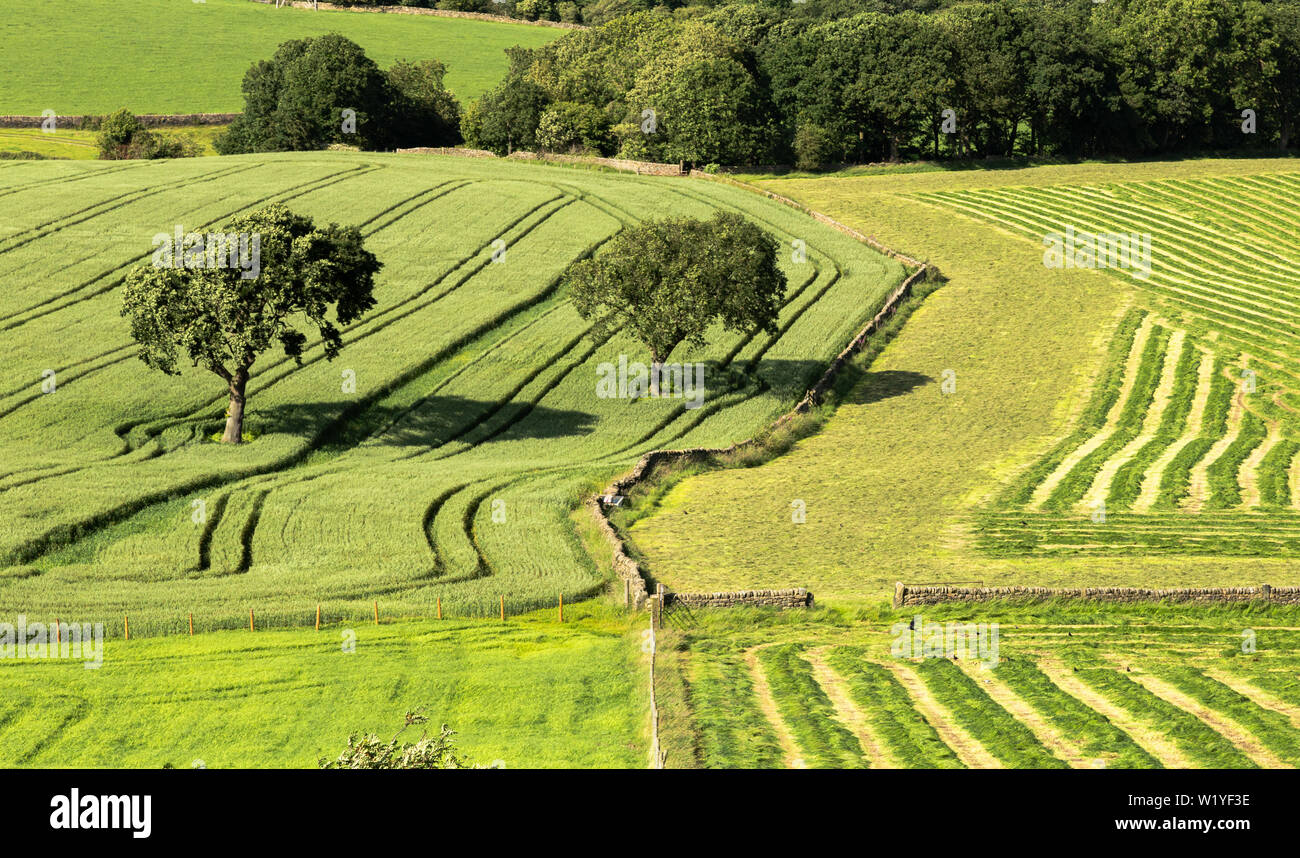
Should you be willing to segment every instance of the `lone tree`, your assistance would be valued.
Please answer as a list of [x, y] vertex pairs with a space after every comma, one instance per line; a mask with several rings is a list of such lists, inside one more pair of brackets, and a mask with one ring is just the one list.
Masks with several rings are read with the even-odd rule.
[[593, 321], [592, 337], [599, 342], [621, 326], [649, 349], [651, 357], [651, 396], [658, 396], [662, 363], [680, 343], [703, 347], [709, 326], [719, 320], [727, 330], [751, 333], [761, 330], [773, 334], [787, 285], [785, 274], [777, 267], [777, 242], [769, 233], [737, 213], [719, 212], [707, 221], [690, 218], [653, 219], [619, 233], [597, 257], [573, 263], [565, 274], [571, 297], [581, 317]]
[[[125, 278], [123, 316], [129, 317], [132, 335], [141, 347], [139, 356], [148, 367], [179, 376], [178, 352], [185, 351], [195, 367], [204, 367], [227, 381], [230, 397], [223, 443], [241, 443], [247, 383], [254, 361], [278, 339], [286, 355], [300, 363], [307, 336], [294, 326], [305, 322], [317, 329], [327, 358], [332, 360], [343, 346], [339, 326], [346, 326], [374, 306], [373, 285], [381, 264], [364, 246], [359, 228], [331, 224], [323, 229], [279, 203], [230, 220], [223, 233], [177, 235], [176, 247], [162, 246], [155, 251], [152, 265], [135, 266]], [[158, 234], [155, 245], [171, 236]], [[327, 318], [332, 308], [335, 322]]]

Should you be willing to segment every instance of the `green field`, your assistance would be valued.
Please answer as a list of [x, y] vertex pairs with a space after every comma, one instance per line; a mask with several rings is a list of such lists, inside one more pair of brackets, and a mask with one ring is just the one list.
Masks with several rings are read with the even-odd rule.
[[[744, 190], [707, 183], [464, 159], [331, 152], [141, 163], [15, 162], [0, 167], [0, 272], [15, 285], [0, 301], [0, 445], [6, 453], [0, 471], [0, 612], [106, 622], [115, 635], [126, 613], [136, 635], [179, 632], [192, 611], [198, 630], [241, 627], [252, 607], [263, 624], [304, 626], [321, 602], [328, 621], [363, 618], [379, 598], [389, 616], [431, 617], [439, 600], [450, 617], [516, 613], [596, 594], [607, 578], [582, 548], [569, 510], [648, 450], [667, 446], [724, 445], [753, 435], [793, 404], [905, 273], [899, 264], [797, 212]], [[143, 367], [120, 313], [120, 281], [127, 267], [150, 257], [152, 236], [178, 223], [195, 230], [275, 199], [316, 218], [359, 224], [382, 263], [375, 310], [345, 330], [342, 357], [327, 363], [317, 343], [306, 349], [302, 366], [270, 353], [254, 367], [245, 429], [256, 440], [233, 449], [213, 442], [227, 406], [224, 383], [204, 370], [169, 378]], [[671, 356], [706, 362], [705, 406], [690, 410], [681, 399], [602, 399], [595, 394], [599, 362], [645, 358], [642, 347], [621, 334], [596, 344], [557, 284], [566, 264], [598, 247], [626, 222], [668, 210], [703, 216], [719, 207], [738, 209], [773, 231], [786, 247], [797, 237], [807, 242], [808, 261], [781, 260], [791, 282], [775, 336], [714, 333], [708, 347]], [[48, 368], [56, 386], [43, 393]]]
[[[756, 612], [698, 615], [664, 637], [672, 646], [661, 659], [658, 688], [662, 704], [690, 715], [667, 720], [663, 727], [669, 767], [752, 768], [1247, 768], [1300, 766], [1300, 692], [1297, 632], [1284, 610], [1262, 616], [1243, 609], [1108, 608], [1075, 604], [1012, 608], [1004, 605], [921, 609], [910, 612], [824, 610], [780, 616]], [[898, 624], [908, 624], [915, 612], [926, 623], [981, 623], [990, 643], [997, 623], [997, 659], [898, 656], [893, 650]], [[1255, 650], [1243, 651], [1248, 631]]]
[[[387, 741], [401, 726], [405, 712], [423, 707], [434, 732], [444, 721], [457, 731], [456, 744], [470, 762], [488, 766], [499, 760], [507, 767], [644, 767], [649, 719], [643, 658], [626, 618], [600, 609], [567, 611], [565, 625], [556, 624], [553, 613], [512, 619], [507, 623], [451, 620], [297, 630], [222, 632], [194, 636], [107, 642], [101, 668], [88, 670], [79, 661], [9, 661], [2, 667], [5, 695], [0, 704], [0, 767], [192, 767], [198, 760], [208, 767], [309, 767], [344, 750], [350, 732], [374, 732]], [[344, 652], [345, 633], [354, 632], [355, 652]], [[417, 727], [402, 735], [407, 742], [419, 738]]]
[[60, 115], [107, 114], [124, 106], [136, 113], [228, 113], [242, 110], [241, 81], [253, 62], [269, 58], [283, 41], [339, 32], [361, 45], [382, 68], [398, 60], [438, 59], [447, 65], [446, 85], [462, 100], [473, 99], [497, 83], [508, 66], [504, 49], [516, 45], [535, 48], [564, 34], [555, 28], [431, 16], [374, 14], [282, 8], [243, 0], [205, 0], [201, 3], [166, 0], [43, 0], [37, 11], [25, 0], [0, 0], [0, 53], [5, 57], [0, 114], [39, 115], [48, 108]]
[[[1238, 160], [890, 174], [789, 180], [758, 176], [759, 185], [793, 197], [937, 266], [950, 280], [919, 308], [820, 432], [770, 464], [691, 477], [671, 487], [630, 531], [656, 577], [680, 591], [807, 585], [820, 598], [873, 602], [886, 598], [893, 582], [1175, 586], [1294, 583], [1295, 468], [1286, 323], [1296, 280], [1294, 215], [1286, 212], [1296, 174], [1291, 162]], [[1154, 272], [1146, 284], [1120, 272], [1044, 268], [1042, 234], [1070, 221], [1084, 228], [1140, 229], [1154, 233]], [[1220, 425], [1211, 393], [1214, 366], [1225, 372], [1245, 353], [1257, 371], [1257, 390]], [[1075, 473], [1050, 503], [1047, 490], [1021, 509], [1017, 490], [1056, 471]], [[1161, 499], [1158, 489], [1176, 457], [1165, 458], [1175, 444], [1191, 464], [1187, 485]], [[973, 201], [1014, 200], [1024, 214], [997, 208], [1015, 229], [974, 215]], [[1241, 316], [1211, 317], [1205, 289], [1240, 302]], [[1069, 469], [1046, 466], [1097, 442], [1097, 453]], [[1093, 523], [1091, 500], [1108, 498], [1107, 523]], [[807, 522], [792, 522], [791, 502], [806, 503]], [[1023, 223], [1041, 204], [1056, 213]], [[1084, 205], [1089, 199], [1114, 217], [1107, 221]]]
[[[0, 128], [0, 158], [5, 153], [17, 153], [28, 152], [55, 159], [95, 160], [98, 156], [97, 131], [73, 129], [60, 129], [48, 134], [37, 128]], [[214, 138], [225, 130], [224, 126], [209, 125], [156, 128], [152, 131], [160, 136], [175, 137], [186, 137], [196, 144], [201, 155], [216, 155], [212, 143]]]

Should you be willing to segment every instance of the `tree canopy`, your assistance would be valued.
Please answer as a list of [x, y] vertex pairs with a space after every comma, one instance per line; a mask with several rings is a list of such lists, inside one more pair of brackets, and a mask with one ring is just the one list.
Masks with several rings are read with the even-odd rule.
[[122, 314], [129, 319], [131, 333], [140, 347], [139, 357], [148, 367], [177, 376], [181, 359], [210, 371], [226, 381], [231, 396], [223, 442], [241, 443], [247, 380], [258, 356], [278, 342], [286, 355], [300, 362], [308, 335], [298, 328], [303, 325], [319, 338], [326, 358], [333, 359], [343, 346], [340, 326], [347, 326], [375, 305], [372, 286], [382, 264], [365, 247], [359, 229], [332, 224], [322, 228], [278, 203], [230, 220], [222, 233], [188, 234], [172, 242], [167, 233], [156, 236], [153, 265], [135, 266], [125, 279]]
[[[473, 144], [504, 154], [511, 149], [579, 146], [629, 158], [743, 165], [795, 162], [806, 167], [923, 157], [1098, 157], [1294, 146], [1300, 98], [1300, 0], [1060, 0], [809, 0], [805, 3], [657, 4], [648, 12], [629, 0], [614, 15], [534, 50], [513, 49], [508, 79], [473, 106], [464, 134]], [[576, 105], [586, 105], [583, 122], [609, 134], [554, 134], [559, 117], [576, 120]], [[1258, 133], [1243, 134], [1244, 110], [1255, 111]], [[539, 137], [543, 116], [551, 128]]]
[[[565, 274], [570, 297], [582, 317], [592, 321], [591, 338], [601, 342], [617, 329], [624, 329], [648, 348], [654, 366], [659, 367], [679, 344], [703, 346], [710, 326], [720, 321], [724, 329], [751, 333], [762, 329], [773, 334], [788, 282], [776, 263], [777, 242], [770, 234], [740, 214], [721, 211], [708, 220], [672, 218], [645, 221], [616, 235], [598, 256], [573, 263]], [[652, 392], [656, 392], [657, 372], [652, 375]]]
[[244, 112], [214, 144], [222, 154], [321, 149], [333, 144], [355, 145], [365, 150], [418, 145], [453, 145], [459, 142], [460, 109], [457, 100], [444, 86], [445, 65], [434, 59], [412, 62], [400, 61], [386, 72], [381, 70], [359, 45], [336, 33], [318, 37], [288, 41], [280, 45], [271, 59], [255, 63], [243, 78]]

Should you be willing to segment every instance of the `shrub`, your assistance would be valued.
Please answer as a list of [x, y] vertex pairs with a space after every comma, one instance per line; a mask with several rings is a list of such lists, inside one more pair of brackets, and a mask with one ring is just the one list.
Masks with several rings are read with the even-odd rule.
[[583, 22], [582, 8], [576, 3], [565, 1], [557, 4], [556, 9], [561, 22], [578, 24]]
[[374, 734], [359, 735], [354, 733], [349, 737], [348, 746], [335, 760], [319, 759], [319, 767], [323, 769], [362, 769], [366, 770], [403, 769], [429, 770], [434, 769], [460, 769], [469, 767], [456, 753], [452, 739], [455, 733], [445, 723], [436, 736], [429, 736], [426, 730], [417, 742], [409, 744], [399, 743], [400, 736], [409, 726], [426, 723], [427, 718], [418, 712], [407, 712], [405, 724], [387, 743]]
[[216, 146], [223, 153], [322, 149], [332, 143], [346, 143], [368, 149], [383, 148], [390, 136], [389, 111], [392, 93], [387, 77], [357, 44], [338, 34], [283, 42], [270, 60], [257, 62], [247, 71], [242, 85], [245, 103], [242, 119]]
[[130, 147], [136, 135], [145, 132], [145, 127], [135, 115], [124, 107], [105, 118], [101, 124], [97, 137], [100, 158], [107, 160], [120, 160], [130, 158]]
[[148, 130], [133, 113], [124, 108], [103, 119], [97, 137], [100, 158], [106, 160], [146, 159], [192, 157], [198, 154], [198, 145], [188, 136], [159, 135]]
[[835, 143], [833, 136], [823, 127], [815, 124], [801, 124], [796, 132], [794, 140], [795, 164], [796, 168], [802, 170], [818, 170], [837, 161], [834, 153]]

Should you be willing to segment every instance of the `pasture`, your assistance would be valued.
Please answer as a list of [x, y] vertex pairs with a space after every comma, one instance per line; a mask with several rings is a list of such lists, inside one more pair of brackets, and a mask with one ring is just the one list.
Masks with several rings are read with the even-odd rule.
[[281, 42], [338, 32], [359, 44], [384, 69], [397, 60], [440, 59], [447, 67], [446, 85], [463, 101], [475, 98], [499, 81], [508, 66], [504, 50], [515, 45], [537, 47], [564, 34], [560, 29], [481, 20], [298, 9], [239, 0], [208, 0], [198, 3], [163, 0], [44, 0], [37, 11], [22, 0], [0, 0], [0, 51], [5, 57], [4, 87], [0, 87], [0, 114], [39, 115], [48, 108], [60, 115], [107, 114], [124, 106], [136, 113], [225, 113], [242, 111], [241, 81], [253, 62], [269, 58]]
[[[660, 661], [659, 695], [670, 711], [690, 712], [664, 724], [669, 767], [754, 768], [1293, 768], [1300, 764], [1300, 692], [1297, 632], [1283, 611], [1259, 614], [1250, 609], [1106, 608], [1076, 604], [1027, 607], [991, 605], [896, 612], [865, 610], [850, 614], [832, 609], [781, 616], [735, 611], [725, 615], [698, 614], [669, 634]], [[956, 649], [957, 657], [915, 657], [934, 640], [950, 635], [949, 625], [981, 624], [987, 649]], [[914, 614], [921, 617], [925, 643], [915, 649], [905, 636]]]
[[[568, 612], [562, 626], [551, 612], [499, 622], [453, 620], [328, 626], [319, 630], [231, 631], [183, 637], [107, 641], [100, 668], [87, 670], [79, 660], [10, 660], [1, 668], [6, 694], [0, 704], [0, 767], [193, 767], [315, 767], [320, 757], [334, 758], [345, 748], [349, 732], [374, 732], [386, 740], [399, 730], [406, 711], [425, 707], [433, 732], [444, 722], [458, 731], [457, 746], [470, 762], [489, 765], [500, 759], [507, 768], [552, 767], [587, 768], [644, 766], [647, 753], [648, 714], [644, 659], [626, 618], [592, 603]], [[420, 733], [413, 727], [402, 738], [413, 742]]]
[[[820, 598], [871, 603], [886, 599], [893, 582], [982, 584], [1196, 586], [1295, 582], [1296, 472], [1291, 328], [1299, 249], [1290, 206], [1297, 174], [1291, 160], [1206, 160], [1166, 163], [1057, 166], [1021, 170], [919, 171], [811, 179], [753, 178], [758, 184], [806, 203], [938, 267], [950, 280], [919, 307], [822, 429], [767, 465], [696, 475], [671, 486], [630, 531], [653, 574], [677, 590], [807, 586]], [[1123, 271], [1045, 268], [1043, 235], [1071, 224], [1079, 229], [1151, 232], [1154, 270], [1145, 282]], [[806, 522], [791, 520], [794, 500], [805, 502]]]
[[[515, 614], [587, 597], [605, 589], [607, 575], [584, 550], [569, 511], [652, 448], [726, 444], [750, 437], [791, 406], [905, 274], [900, 265], [806, 216], [745, 190], [700, 182], [467, 159], [330, 152], [137, 163], [17, 162], [0, 166], [0, 268], [12, 286], [0, 306], [0, 449], [6, 451], [0, 473], [0, 613], [105, 622], [113, 635], [129, 613], [134, 636], [182, 632], [192, 611], [197, 631], [244, 627], [253, 608], [260, 626], [308, 626], [319, 603], [329, 623], [368, 618], [376, 598], [388, 617], [458, 617]], [[274, 199], [315, 218], [359, 225], [382, 263], [375, 309], [346, 330], [340, 359], [325, 362], [319, 343], [308, 346], [301, 366], [271, 352], [253, 367], [245, 429], [255, 440], [236, 449], [211, 442], [227, 406], [224, 382], [202, 369], [171, 378], [144, 368], [120, 314], [120, 282], [129, 266], [149, 259], [155, 233], [204, 228]], [[788, 253], [781, 263], [791, 281], [776, 335], [714, 334], [707, 348], [674, 352], [672, 360], [704, 362], [704, 407], [686, 408], [682, 399], [617, 399], [597, 396], [600, 363], [645, 359], [642, 347], [622, 334], [594, 343], [558, 285], [568, 262], [595, 250], [624, 223], [667, 211], [703, 216], [720, 207], [739, 210], [773, 232], [783, 245], [806, 241], [806, 261]]]

